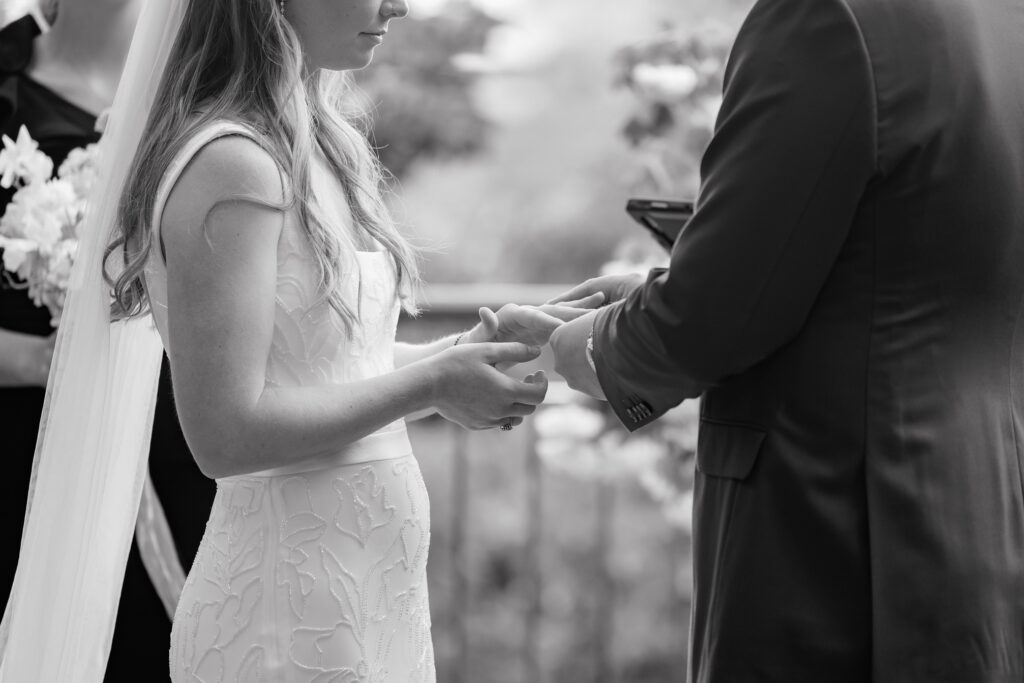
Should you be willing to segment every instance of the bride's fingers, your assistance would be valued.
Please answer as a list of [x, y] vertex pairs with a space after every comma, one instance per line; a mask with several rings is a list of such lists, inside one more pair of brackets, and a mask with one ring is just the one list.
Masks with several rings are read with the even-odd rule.
[[513, 427], [517, 427], [522, 424], [522, 418], [503, 418], [500, 420], [496, 420], [490, 424], [490, 428], [497, 429], [507, 430]]
[[533, 414], [538, 406], [534, 405], [531, 405], [516, 403], [512, 405], [507, 414], [508, 417], [525, 417]]

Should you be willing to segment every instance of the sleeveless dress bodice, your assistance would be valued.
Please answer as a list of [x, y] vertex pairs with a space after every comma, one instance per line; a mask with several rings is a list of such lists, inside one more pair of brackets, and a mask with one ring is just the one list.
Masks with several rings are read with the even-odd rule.
[[[434, 671], [426, 577], [430, 509], [422, 478], [401, 420], [324, 458], [283, 463], [272, 470], [220, 479], [206, 532], [175, 615], [170, 656], [172, 681], [434, 681]], [[359, 315], [351, 334], [318, 290], [318, 280], [309, 244], [293, 211], [287, 214], [278, 246], [274, 332], [266, 369], [266, 386], [285, 387], [339, 385], [392, 371], [395, 331], [400, 310], [393, 259], [384, 251], [355, 251], [341, 283], [343, 298]], [[222, 135], [243, 135], [259, 141], [252, 129], [223, 121], [203, 129], [187, 144], [166, 174], [153, 215], [157, 226], [168, 192], [187, 163], [204, 145]], [[158, 246], [153, 248], [144, 274], [157, 329], [167, 344], [166, 273]], [[324, 181], [325, 166], [314, 168], [314, 187]], [[347, 229], [348, 216], [336, 217], [335, 228]]]

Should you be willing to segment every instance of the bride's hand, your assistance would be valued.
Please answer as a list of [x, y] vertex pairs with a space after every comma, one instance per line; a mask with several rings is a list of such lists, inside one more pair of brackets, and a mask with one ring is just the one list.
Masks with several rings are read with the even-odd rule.
[[589, 296], [576, 301], [538, 306], [524, 306], [510, 303], [503, 306], [496, 312], [486, 307], [479, 309], [480, 323], [464, 336], [464, 340], [469, 343], [490, 342], [518, 342], [535, 346], [544, 346], [554, 332], [562, 323], [574, 320], [600, 305], [603, 300], [603, 296]]
[[433, 406], [441, 416], [468, 429], [488, 429], [507, 424], [518, 425], [525, 416], [532, 414], [545, 397], [548, 384], [543, 372], [534, 373], [524, 380], [516, 380], [499, 372], [502, 365], [513, 365], [534, 360], [540, 355], [540, 349], [516, 343], [482, 343], [451, 347], [426, 361], [434, 368], [435, 375], [430, 384], [435, 392]]
[[560, 319], [531, 306], [520, 306], [516, 304], [507, 304], [495, 312], [485, 306], [479, 309], [480, 322], [464, 335], [461, 343], [518, 342], [533, 346], [542, 346], [548, 343], [551, 335], [562, 323]]

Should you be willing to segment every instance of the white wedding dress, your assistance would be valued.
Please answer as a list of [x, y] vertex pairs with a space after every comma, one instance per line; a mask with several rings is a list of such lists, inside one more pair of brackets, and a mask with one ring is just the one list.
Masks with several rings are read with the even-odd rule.
[[[430, 531], [427, 493], [402, 422], [397, 422], [321, 461], [220, 479], [205, 534], [174, 617], [170, 653], [171, 678], [175, 682], [298, 682], [321, 683], [435, 681], [426, 574]], [[306, 237], [292, 212], [286, 220], [278, 248], [275, 330], [266, 369], [267, 385], [288, 387], [342, 384], [392, 371], [395, 330], [400, 309], [392, 260], [382, 251], [357, 252], [358, 270], [346, 277], [343, 292], [362, 318], [351, 340], [327, 302], [317, 303], [316, 277]], [[222, 135], [256, 136], [240, 124], [220, 122], [200, 131], [179, 155], [164, 177], [153, 215], [157, 226], [165, 199], [185, 166], [204, 145]], [[167, 346], [167, 277], [158, 248], [153, 249], [145, 275], [155, 321]], [[318, 163], [313, 173], [314, 191], [326, 181], [326, 166]], [[349, 229], [350, 218], [334, 216], [338, 229]]]

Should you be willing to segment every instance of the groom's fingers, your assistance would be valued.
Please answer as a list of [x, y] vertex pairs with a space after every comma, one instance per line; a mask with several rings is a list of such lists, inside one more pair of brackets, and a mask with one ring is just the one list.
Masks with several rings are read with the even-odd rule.
[[564, 304], [556, 305], [549, 304], [541, 306], [540, 310], [549, 315], [563, 322], [569, 322], [594, 310], [594, 307], [589, 306], [583, 307], [576, 306], [573, 302], [568, 302]]
[[563, 320], [557, 313], [557, 307], [551, 307], [543, 306], [541, 307], [525, 307], [521, 310], [525, 311], [524, 318], [521, 322], [531, 328], [538, 328], [548, 332], [552, 332], [562, 324]]
[[547, 304], [556, 304], [585, 299], [595, 295], [600, 295], [603, 301], [604, 293], [597, 288], [597, 284], [593, 278], [580, 284], [548, 301]]
[[603, 291], [599, 291], [578, 299], [560, 302], [557, 304], [564, 307], [589, 310], [597, 308], [601, 306], [605, 303], [606, 295]]

